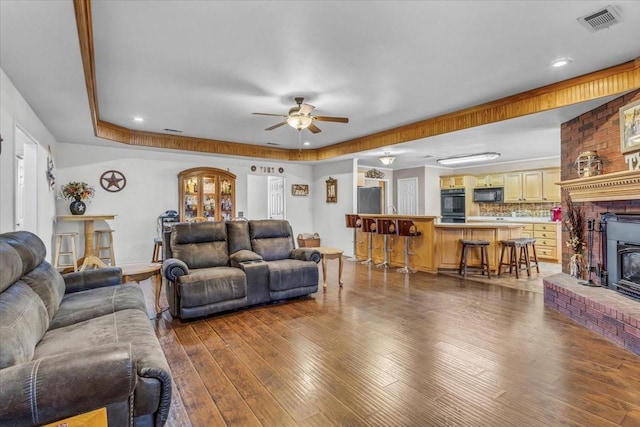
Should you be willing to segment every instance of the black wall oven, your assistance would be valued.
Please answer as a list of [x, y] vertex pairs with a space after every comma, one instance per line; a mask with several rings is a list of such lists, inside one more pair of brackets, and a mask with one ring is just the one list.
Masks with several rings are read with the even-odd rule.
[[465, 189], [445, 189], [441, 191], [441, 223], [465, 223]]

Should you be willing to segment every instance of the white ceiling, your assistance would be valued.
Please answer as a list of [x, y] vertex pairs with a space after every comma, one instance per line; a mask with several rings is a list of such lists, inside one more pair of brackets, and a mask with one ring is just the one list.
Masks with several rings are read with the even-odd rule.
[[[299, 95], [315, 106], [314, 115], [350, 117], [349, 124], [318, 122], [321, 134], [301, 133], [314, 149], [469, 107], [626, 62], [640, 56], [640, 1], [615, 1], [623, 22], [592, 34], [575, 20], [610, 4], [605, 1], [131, 1], [92, 1], [95, 52], [100, 119], [134, 129], [165, 133], [164, 128], [184, 130], [182, 135], [262, 145], [273, 142], [285, 148], [298, 148], [298, 133], [286, 125], [270, 132], [263, 129], [281, 121], [276, 117], [253, 116], [252, 112], [285, 114]], [[112, 145], [93, 136], [72, 1], [0, 1], [0, 65], [59, 142]], [[592, 102], [350, 156], [361, 158], [361, 164], [380, 166], [377, 158], [386, 150], [397, 156], [395, 169], [435, 163], [435, 158], [473, 152], [500, 151], [502, 161], [555, 157], [560, 155], [560, 124], [609, 100], [604, 99]], [[573, 62], [561, 69], [550, 68], [550, 61], [560, 57], [573, 57]], [[144, 123], [133, 122], [134, 115], [146, 118]]]

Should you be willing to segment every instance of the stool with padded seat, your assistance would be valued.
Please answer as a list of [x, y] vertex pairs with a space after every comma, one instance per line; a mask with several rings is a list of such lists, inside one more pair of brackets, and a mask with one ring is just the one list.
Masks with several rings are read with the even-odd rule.
[[[529, 278], [531, 274], [529, 254], [528, 251], [528, 238], [521, 238], [517, 239], [500, 240], [501, 252], [497, 274], [502, 276], [503, 267], [509, 267], [509, 273], [511, 273], [515, 270], [516, 279], [518, 279], [520, 270], [525, 269]], [[508, 262], [504, 262], [505, 254], [508, 250]]]
[[389, 268], [388, 258], [388, 254], [391, 250], [388, 245], [389, 235], [397, 235], [397, 228], [395, 220], [383, 218], [376, 219], [376, 233], [382, 235], [383, 235], [383, 262], [375, 266], [381, 268]]
[[373, 239], [373, 235], [376, 231], [376, 220], [373, 218], [361, 217], [362, 223], [361, 231], [364, 233], [368, 233], [368, 259], [363, 261], [362, 260], [362, 264], [372, 264]]
[[412, 270], [410, 267], [410, 255], [414, 255], [410, 251], [410, 243], [413, 238], [421, 235], [421, 232], [417, 230], [415, 225], [413, 221], [405, 219], [400, 219], [397, 221], [398, 229], [398, 236], [404, 237], [405, 241], [404, 246], [404, 266], [396, 271], [406, 273], [415, 273], [416, 270]]
[[361, 228], [361, 220], [358, 214], [346, 214], [345, 216], [346, 224], [346, 228], [353, 228], [353, 256], [347, 260], [353, 262], [358, 261], [356, 253], [357, 247], [357, 239], [356, 230]]
[[[535, 238], [519, 238], [514, 240], [520, 240], [524, 241], [526, 245], [525, 250], [527, 254], [528, 260], [529, 258], [530, 269], [535, 266], [537, 273], [540, 273], [538, 260], [535, 246], [536, 240]], [[528, 249], [531, 248], [531, 251]]]
[[[116, 266], [114, 249], [113, 244], [113, 229], [106, 229], [102, 230], [95, 230], [95, 255], [100, 259], [106, 263], [111, 266]], [[108, 256], [103, 255], [104, 252], [108, 252]]]
[[[460, 239], [460, 243], [462, 244], [462, 250], [458, 272], [460, 274], [465, 278], [467, 277], [467, 272], [469, 268], [476, 269], [480, 269], [483, 276], [485, 272], [490, 280], [491, 276], [489, 263], [488, 248], [490, 241], [480, 240], [472, 240]], [[480, 265], [468, 265], [468, 256], [469, 250], [475, 248], [480, 248]]]
[[[75, 247], [76, 243], [76, 237], [78, 233], [74, 232], [55, 233], [56, 243], [56, 255], [54, 261], [54, 268], [57, 269], [68, 267], [72, 267], [74, 272], [78, 271], [77, 255]], [[69, 258], [69, 263], [60, 263], [60, 257], [64, 257]], [[66, 251], [63, 251], [63, 246], [66, 247]]]

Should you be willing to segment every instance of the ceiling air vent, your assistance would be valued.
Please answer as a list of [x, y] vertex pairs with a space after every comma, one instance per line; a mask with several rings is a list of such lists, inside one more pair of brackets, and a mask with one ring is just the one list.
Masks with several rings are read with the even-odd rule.
[[609, 27], [622, 21], [618, 12], [614, 6], [609, 5], [602, 9], [585, 16], [578, 18], [578, 22], [587, 28], [591, 32], [595, 32]]
[[281, 145], [278, 143], [271, 142], [267, 142], [266, 145], [279, 146]]

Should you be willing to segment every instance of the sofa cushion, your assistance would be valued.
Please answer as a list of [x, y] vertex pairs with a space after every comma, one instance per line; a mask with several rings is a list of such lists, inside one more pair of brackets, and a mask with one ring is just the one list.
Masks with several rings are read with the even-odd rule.
[[228, 239], [228, 249], [230, 254], [243, 250], [251, 250], [251, 243], [249, 237], [249, 228], [248, 221], [228, 221], [226, 223]]
[[193, 270], [187, 275], [178, 277], [178, 291], [180, 295], [182, 307], [193, 307], [246, 297], [246, 276], [240, 269], [231, 267], [216, 267]]
[[0, 234], [0, 240], [12, 246], [19, 254], [23, 264], [23, 269], [22, 274], [32, 270], [44, 260], [46, 256], [46, 247], [40, 238], [36, 235], [30, 232], [22, 231], [14, 231]]
[[183, 223], [175, 224], [171, 233], [170, 244], [173, 257], [184, 261], [190, 269], [196, 269], [229, 265], [226, 228], [225, 223], [221, 221], [216, 222], [210, 221], [195, 223]]
[[22, 261], [17, 251], [10, 245], [0, 240], [0, 292], [2, 292], [15, 282], [21, 277], [23, 270]]
[[[34, 357], [41, 358], [66, 353], [71, 357], [78, 351], [106, 344], [127, 343], [132, 343], [132, 356], [136, 363], [137, 373], [140, 377], [134, 393], [134, 415], [138, 416], [154, 411], [164, 403], [167, 411], [171, 396], [170, 372], [163, 352], [148, 319], [146, 314], [139, 310], [123, 310], [111, 314], [102, 316], [56, 329], [48, 331], [36, 347]], [[166, 417], [166, 412], [159, 417]]]
[[36, 345], [45, 333], [49, 324], [49, 317], [43, 301], [29, 286], [19, 280], [0, 294], [0, 369], [32, 360]]
[[21, 280], [33, 289], [43, 301], [47, 310], [50, 321], [54, 317], [58, 310], [66, 289], [64, 279], [54, 267], [46, 261], [43, 261], [32, 270], [22, 276]]
[[269, 273], [269, 287], [270, 291], [282, 291], [294, 288], [312, 286], [318, 284], [318, 267], [316, 263], [312, 261], [303, 261], [291, 259], [272, 261], [268, 263]]
[[146, 313], [146, 308], [144, 296], [138, 284], [134, 283], [127, 283], [119, 285], [105, 287], [84, 291], [76, 292], [65, 295], [57, 313], [50, 323], [49, 330], [66, 326], [126, 309], [136, 309]]
[[252, 251], [248, 250], [241, 250], [231, 254], [230, 258], [231, 266], [234, 267], [239, 267], [239, 264], [245, 262], [259, 261], [264, 260], [262, 256]]
[[280, 260], [289, 258], [291, 253], [295, 246], [293, 240], [291, 227], [288, 221], [278, 220], [251, 220], [249, 224], [250, 238], [252, 250], [262, 256], [265, 261]]

